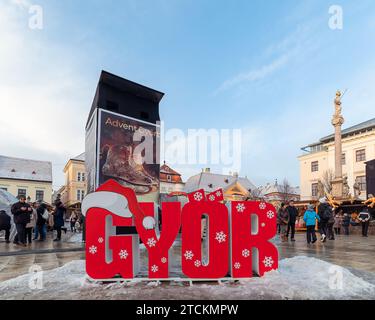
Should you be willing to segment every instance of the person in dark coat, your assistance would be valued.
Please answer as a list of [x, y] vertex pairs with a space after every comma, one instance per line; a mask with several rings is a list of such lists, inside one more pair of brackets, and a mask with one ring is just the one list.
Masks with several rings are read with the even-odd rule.
[[57, 236], [55, 240], [54, 238], [54, 241], [61, 241], [61, 233], [62, 229], [65, 233], [67, 232], [67, 228], [64, 227], [65, 224], [64, 219], [66, 211], [66, 209], [63, 205], [61, 201], [57, 201], [55, 204], [56, 206], [55, 210], [53, 214], [54, 218], [54, 228], [57, 232]]
[[320, 202], [318, 209], [318, 214], [320, 218], [320, 227], [321, 241], [326, 243], [328, 223], [332, 215], [332, 209], [328, 203], [327, 202], [326, 198], [322, 198], [318, 201]]
[[5, 239], [6, 243], [10, 243], [9, 238], [10, 238], [11, 220], [10, 216], [3, 210], [1, 210], [0, 213], [0, 232], [3, 231], [5, 231]]
[[287, 233], [286, 235], [288, 239], [289, 237], [289, 232], [291, 232], [291, 241], [294, 242], [295, 240], [295, 228], [296, 220], [298, 216], [298, 211], [296, 207], [294, 206], [294, 202], [295, 201], [291, 200], [288, 205], [287, 209], [289, 216], [289, 220], [287, 229]]
[[358, 218], [361, 223], [362, 227], [362, 236], [364, 237], [368, 237], [368, 232], [369, 224], [371, 217], [370, 213], [368, 208], [364, 208], [359, 214]]
[[286, 242], [287, 240], [287, 235], [286, 237], [288, 222], [289, 224], [289, 215], [287, 209], [286, 210], [287, 206], [283, 203], [282, 203], [280, 208], [278, 212], [278, 218], [280, 222], [281, 230], [281, 236], [282, 242]]
[[344, 235], [349, 236], [349, 229], [351, 218], [351, 217], [348, 213], [344, 213], [342, 221], [342, 226], [344, 230]]
[[19, 200], [20, 201], [16, 203], [11, 207], [11, 211], [14, 217], [14, 222], [16, 226], [17, 234], [14, 240], [14, 243], [18, 245], [26, 246], [26, 225], [30, 222], [30, 218], [32, 211], [32, 210], [31, 206], [27, 203], [26, 202], [26, 197], [24, 196], [20, 196]]
[[[38, 204], [37, 202], [37, 207], [36, 211], [37, 215], [36, 223], [36, 227], [38, 230], [39, 239], [40, 241], [44, 241], [46, 238], [46, 225], [48, 218], [48, 213], [47, 208], [45, 204], [41, 202], [39, 202]], [[47, 216], [47, 220], [46, 218]]]

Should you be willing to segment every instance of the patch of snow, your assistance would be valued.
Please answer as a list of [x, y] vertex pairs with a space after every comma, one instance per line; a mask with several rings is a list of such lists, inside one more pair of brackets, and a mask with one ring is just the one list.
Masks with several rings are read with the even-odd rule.
[[[106, 283], [94, 282], [88, 279], [85, 273], [85, 260], [73, 261], [59, 268], [43, 272], [42, 277], [43, 289], [34, 289], [30, 284], [38, 274], [27, 274], [0, 283], [0, 299], [114, 299], [140, 299], [144, 300], [165, 299], [204, 299], [208, 300], [221, 299], [240, 299], [244, 300], [255, 299], [312, 299], [316, 300], [333, 299], [375, 299], [375, 285], [348, 270], [318, 259], [299, 256], [293, 258], [281, 260], [279, 264], [279, 270], [267, 273], [263, 278], [257, 278], [242, 280], [237, 283], [225, 282], [218, 286], [216, 282], [208, 284], [197, 283], [190, 287], [164, 283], [142, 282], [136, 280], [127, 282], [110, 284]], [[330, 285], [333, 273], [341, 270], [342, 278], [342, 289], [336, 289]], [[365, 278], [370, 279], [368, 273]]]

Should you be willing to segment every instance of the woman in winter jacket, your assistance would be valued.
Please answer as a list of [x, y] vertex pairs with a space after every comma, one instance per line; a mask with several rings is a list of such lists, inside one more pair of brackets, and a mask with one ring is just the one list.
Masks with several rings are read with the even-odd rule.
[[33, 204], [32, 207], [32, 211], [30, 214], [30, 221], [26, 226], [26, 241], [29, 243], [27, 244], [31, 244], [32, 240], [32, 232], [33, 230], [36, 226], [36, 215], [35, 204]]
[[344, 234], [348, 236], [349, 234], [349, 229], [351, 218], [351, 217], [348, 213], [344, 213], [342, 220], [342, 226], [344, 230]]
[[304, 220], [306, 224], [306, 232], [307, 242], [308, 244], [317, 242], [316, 232], [315, 234], [316, 221], [320, 222], [320, 218], [318, 214], [314, 211], [314, 206], [310, 204], [307, 210], [304, 215]]
[[49, 214], [48, 212], [45, 204], [41, 203], [38, 207], [36, 211], [37, 211], [37, 216], [36, 227], [40, 236], [40, 241], [44, 241], [46, 237], [46, 224], [48, 220], [49, 216]]
[[61, 230], [65, 230], [64, 231], [66, 234], [67, 230], [64, 226], [65, 225], [64, 220], [64, 218], [66, 210], [61, 201], [60, 201], [56, 203], [56, 207], [54, 213], [53, 212], [54, 218], [54, 229], [57, 230], [57, 235], [56, 239], [53, 240], [56, 241], [60, 241], [61, 239]]
[[342, 222], [342, 210], [340, 210], [335, 214], [334, 219], [334, 226], [333, 224], [335, 234], [338, 235], [340, 235]]
[[283, 203], [282, 203], [280, 208], [278, 212], [278, 220], [280, 224], [281, 237], [282, 241], [283, 242], [287, 241], [287, 235], [286, 237], [287, 232], [287, 228], [289, 221], [289, 214], [286, 208], [287, 208], [287, 205]]

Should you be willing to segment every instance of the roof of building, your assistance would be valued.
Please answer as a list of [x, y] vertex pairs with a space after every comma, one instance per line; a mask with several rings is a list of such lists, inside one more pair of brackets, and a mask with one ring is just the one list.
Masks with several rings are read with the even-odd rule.
[[181, 176], [181, 174], [174, 170], [170, 167], [164, 162], [164, 163], [160, 168], [160, 173], [163, 173], [171, 175], [176, 175]]
[[[344, 138], [350, 135], [357, 134], [375, 129], [375, 118], [374, 118], [358, 124], [342, 130], [342, 138]], [[334, 134], [331, 134], [320, 139], [319, 142], [313, 143], [306, 147], [310, 147], [329, 142], [334, 140]]]
[[70, 160], [83, 161], [84, 163], [85, 159], [85, 152], [82, 153], [75, 157]]
[[212, 192], [220, 188], [225, 189], [230, 186], [237, 182], [247, 190], [253, 190], [257, 187], [252, 183], [251, 183], [249, 179], [245, 177], [239, 177], [235, 175], [227, 175], [217, 174], [209, 172], [202, 172], [198, 174], [189, 178], [184, 187], [184, 191], [188, 193], [201, 189], [203, 189], [207, 192]]
[[18, 180], [40, 181], [43, 182], [52, 182], [52, 163], [47, 161], [41, 161], [9, 157], [4, 156], [0, 156], [0, 178]]
[[[263, 186], [259, 187], [260, 195], [261, 196], [265, 196], [274, 193], [285, 193], [284, 185], [283, 184], [279, 184], [276, 182], [273, 184], [268, 184], [265, 186]], [[300, 188], [298, 187], [289, 187], [288, 193], [292, 195], [300, 195]]]

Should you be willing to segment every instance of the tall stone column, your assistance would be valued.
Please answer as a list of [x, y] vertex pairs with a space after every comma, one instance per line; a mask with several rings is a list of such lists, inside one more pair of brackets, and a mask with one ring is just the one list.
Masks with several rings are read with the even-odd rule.
[[342, 96], [340, 91], [337, 91], [335, 101], [334, 99], [335, 110], [335, 114], [333, 115], [332, 124], [334, 126], [335, 136], [335, 178], [332, 182], [332, 196], [336, 198], [343, 198], [343, 187], [342, 164], [342, 139], [341, 129], [344, 122], [344, 119], [341, 113], [342, 109], [341, 104], [341, 98]]

